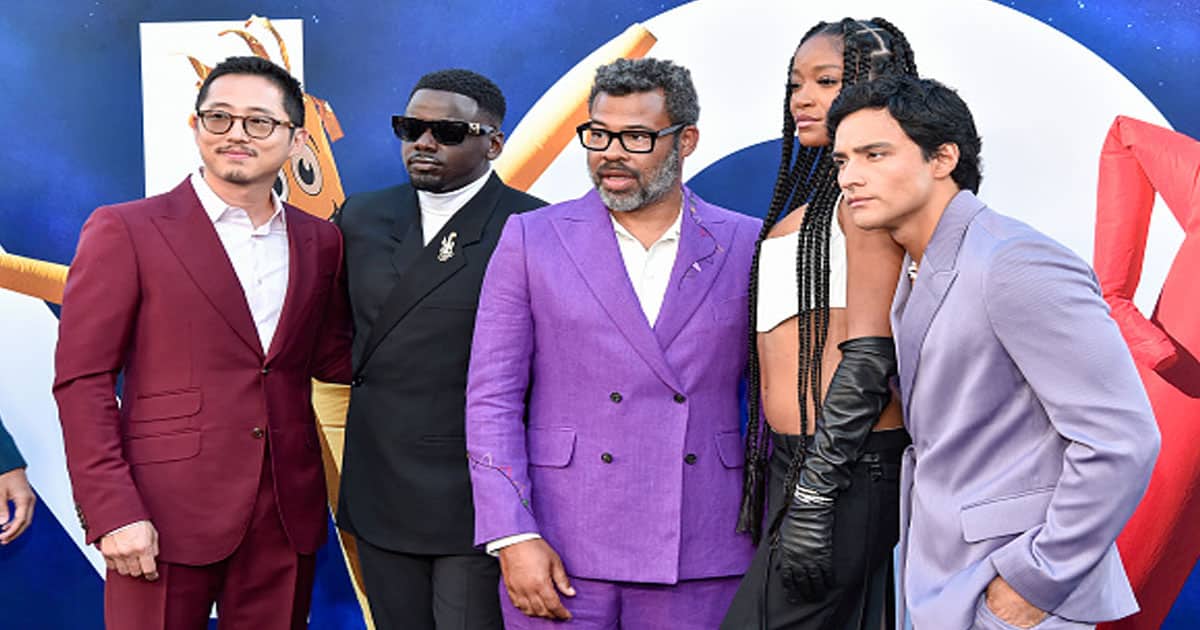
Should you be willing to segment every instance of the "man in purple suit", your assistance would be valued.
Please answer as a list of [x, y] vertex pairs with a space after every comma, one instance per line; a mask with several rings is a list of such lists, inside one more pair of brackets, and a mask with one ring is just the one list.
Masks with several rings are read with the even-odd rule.
[[483, 283], [469, 371], [466, 425], [476, 515], [475, 542], [500, 556], [504, 621], [509, 629], [558, 627], [561, 619], [578, 628], [716, 628], [754, 551], [749, 537], [736, 533], [743, 462], [738, 389], [746, 363], [748, 274], [760, 221], [708, 204], [682, 184], [682, 161], [697, 147], [699, 106], [689, 71], [666, 60], [621, 60], [599, 68], [589, 101], [590, 120], [577, 128], [596, 189], [579, 199], [508, 218]]
[[1138, 610], [1113, 542], [1145, 491], [1159, 444], [1157, 428], [1131, 356], [1105, 304], [1090, 268], [1072, 252], [1026, 225], [988, 209], [978, 198], [980, 142], [968, 107], [952, 90], [934, 81], [892, 77], [844, 89], [827, 117], [841, 186], [855, 224], [864, 229], [885, 229], [907, 251], [906, 266], [893, 302], [892, 326], [897, 342], [902, 403], [913, 444], [906, 453], [902, 472], [900, 560], [902, 604], [915, 629], [1078, 629], [1125, 616]]

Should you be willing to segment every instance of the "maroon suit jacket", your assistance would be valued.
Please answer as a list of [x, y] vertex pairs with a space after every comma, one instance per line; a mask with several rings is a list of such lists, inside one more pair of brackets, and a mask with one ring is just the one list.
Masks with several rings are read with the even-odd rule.
[[[56, 355], [55, 392], [64, 433], [67, 461], [79, 513], [89, 544], [116, 528], [141, 519], [151, 520], [159, 532], [160, 560], [199, 566], [228, 557], [243, 538], [254, 504], [265, 453], [269, 454], [280, 518], [295, 551], [312, 554], [326, 539], [325, 487], [311, 396], [311, 377], [334, 382], [348, 382], [350, 328], [344, 285], [341, 236], [333, 225], [285, 204], [290, 258], [289, 282], [279, 324], [269, 349], [262, 348], [243, 292], [223, 247], [188, 179], [170, 192], [152, 198], [98, 208], [85, 223], [66, 285]], [[113, 394], [119, 373], [125, 376], [120, 403]]]

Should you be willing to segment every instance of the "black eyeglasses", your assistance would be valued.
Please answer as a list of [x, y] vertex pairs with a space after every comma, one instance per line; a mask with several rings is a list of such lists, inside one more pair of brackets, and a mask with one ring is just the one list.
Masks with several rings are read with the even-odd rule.
[[582, 145], [590, 151], [603, 151], [609, 148], [613, 139], [617, 138], [620, 144], [629, 153], [649, 153], [653, 151], [658, 138], [676, 133], [686, 127], [688, 123], [675, 124], [657, 131], [643, 130], [633, 130], [613, 131], [592, 126], [593, 122], [589, 121], [578, 126], [576, 130]]
[[457, 145], [462, 143], [468, 135], [479, 136], [496, 132], [496, 128], [482, 123], [454, 120], [425, 120], [406, 116], [394, 115], [392, 119], [392, 127], [396, 136], [404, 142], [415, 142], [429, 129], [435, 141], [443, 145]]
[[267, 139], [277, 127], [294, 128], [295, 124], [291, 122], [278, 120], [268, 116], [258, 115], [236, 115], [220, 110], [204, 110], [195, 112], [204, 129], [213, 134], [218, 135], [227, 133], [231, 130], [235, 120], [240, 119], [242, 123], [243, 129], [247, 136], [257, 139]]

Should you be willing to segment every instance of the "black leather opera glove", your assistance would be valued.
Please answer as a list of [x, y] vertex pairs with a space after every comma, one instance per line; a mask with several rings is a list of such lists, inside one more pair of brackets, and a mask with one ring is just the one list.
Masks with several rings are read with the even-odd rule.
[[814, 435], [809, 439], [796, 486], [787, 509], [780, 522], [778, 546], [782, 556], [781, 576], [790, 596], [809, 600], [821, 599], [834, 584], [833, 565], [834, 506], [838, 494], [850, 486], [853, 466], [861, 454], [862, 447], [892, 396], [889, 381], [897, 373], [894, 343], [891, 337], [861, 337], [847, 340], [838, 346], [843, 355], [828, 390]]

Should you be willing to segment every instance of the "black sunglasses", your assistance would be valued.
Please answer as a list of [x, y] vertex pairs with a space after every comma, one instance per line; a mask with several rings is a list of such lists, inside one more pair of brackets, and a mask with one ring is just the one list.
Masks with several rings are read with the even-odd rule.
[[392, 120], [392, 127], [396, 136], [404, 142], [415, 142], [428, 130], [432, 132], [432, 136], [437, 143], [444, 145], [454, 145], [461, 144], [468, 135], [479, 136], [495, 132], [496, 128], [482, 123], [453, 120], [428, 120], [398, 115], [393, 115]]

